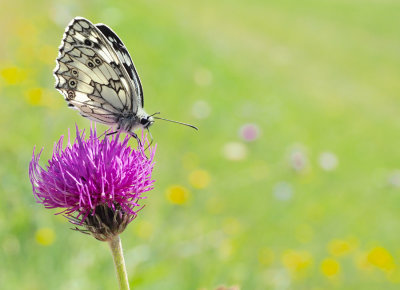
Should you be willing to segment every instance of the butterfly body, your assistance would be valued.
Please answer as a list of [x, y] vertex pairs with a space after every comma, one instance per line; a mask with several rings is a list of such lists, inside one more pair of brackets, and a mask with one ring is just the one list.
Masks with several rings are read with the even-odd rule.
[[87, 19], [80, 17], [75, 17], [66, 28], [57, 59], [57, 65], [54, 71], [56, 82], [55, 86], [63, 95], [69, 107], [78, 110], [81, 115], [92, 120], [112, 126], [117, 130], [133, 134], [134, 130], [141, 128], [146, 129], [153, 124], [154, 120], [143, 108], [144, 103], [141, 83], [131, 58], [123, 43], [111, 29], [103, 24], [93, 24]]
[[121, 115], [118, 120], [117, 127], [114, 129], [119, 130], [120, 130], [128, 133], [140, 128], [145, 129], [149, 128], [154, 122], [154, 121], [153, 117], [148, 115], [144, 110], [139, 110], [136, 114], [132, 113], [131, 113], [127, 115]]

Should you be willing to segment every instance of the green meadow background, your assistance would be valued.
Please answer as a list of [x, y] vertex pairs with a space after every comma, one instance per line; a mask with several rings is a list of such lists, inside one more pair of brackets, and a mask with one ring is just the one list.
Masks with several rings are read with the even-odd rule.
[[[224, 285], [233, 289], [400, 289], [400, 1], [390, 0], [182, 1], [139, 0], [135, 1], [0, 1], [0, 289], [118, 289], [111, 256], [107, 244], [73, 231], [65, 219], [35, 202], [28, 176], [28, 168], [34, 146], [45, 149], [40, 163], [45, 166], [56, 141], [77, 123], [80, 128], [90, 128], [90, 122], [68, 108], [61, 95], [55, 89], [52, 73], [65, 27], [74, 16], [83, 16], [95, 23], [102, 22], [113, 28], [130, 51], [142, 81], [147, 113], [161, 111], [164, 117], [187, 122], [199, 127], [199, 131], [161, 121], [155, 123], [151, 131], [158, 146], [154, 171], [155, 187], [144, 201], [146, 206], [122, 235], [131, 289], [190, 289], [213, 290]], [[99, 132], [107, 128], [98, 124]]]

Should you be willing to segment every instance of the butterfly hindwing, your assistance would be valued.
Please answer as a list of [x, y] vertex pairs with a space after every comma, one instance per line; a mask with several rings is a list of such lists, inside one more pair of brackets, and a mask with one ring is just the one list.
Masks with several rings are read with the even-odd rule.
[[137, 90], [132, 84], [130, 77], [114, 49], [111, 46], [102, 33], [90, 22], [86, 19], [76, 17], [66, 29], [57, 60], [57, 66], [54, 72], [56, 79], [56, 87], [65, 97], [69, 104], [80, 112], [83, 116], [96, 121], [108, 124], [116, 124], [120, 116], [135, 113], [140, 105], [137, 98]]

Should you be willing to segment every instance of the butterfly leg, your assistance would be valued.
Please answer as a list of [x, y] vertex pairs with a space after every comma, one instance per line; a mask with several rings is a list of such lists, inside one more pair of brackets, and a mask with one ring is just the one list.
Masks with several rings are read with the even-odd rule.
[[106, 136], [110, 136], [115, 134], [119, 132], [118, 131], [114, 131], [114, 132], [107, 133]]
[[154, 140], [152, 135], [148, 127], [147, 130], [150, 136], [151, 140], [151, 141], [147, 147], [146, 146], [145, 151], [152, 145]]
[[[142, 150], [143, 150], [143, 146], [141, 141], [137, 134], [133, 132], [129, 132], [130, 135], [137, 140], [138, 144], [138, 147]], [[143, 152], [144, 154], [144, 151]]]
[[110, 136], [115, 134], [119, 132], [118, 131], [112, 132], [108, 132], [112, 129], [110, 128], [107, 129], [107, 130], [102, 133], [99, 137], [100, 138], [104, 136]]

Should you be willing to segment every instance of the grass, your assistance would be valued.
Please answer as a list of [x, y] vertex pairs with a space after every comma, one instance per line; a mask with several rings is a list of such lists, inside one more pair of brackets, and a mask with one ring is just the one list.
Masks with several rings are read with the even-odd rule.
[[[1, 4], [0, 30], [3, 40], [0, 49], [0, 128], [3, 135], [0, 145], [0, 259], [0, 289], [115, 289], [116, 282], [111, 257], [106, 245], [86, 236], [70, 231], [68, 222], [35, 204], [27, 174], [33, 146], [45, 147], [43, 162], [50, 156], [53, 142], [77, 124], [89, 129], [90, 123], [69, 109], [54, 88], [52, 71], [64, 28], [73, 17], [78, 15], [110, 25], [122, 39], [131, 53], [143, 83], [146, 112], [161, 111], [165, 117], [195, 124], [200, 128], [199, 132], [159, 121], [151, 130], [157, 144], [156, 188], [148, 196], [145, 208], [122, 236], [130, 280], [135, 289], [214, 289], [219, 285], [238, 285], [243, 289], [397, 289], [400, 282], [400, 249], [396, 232], [400, 225], [400, 189], [387, 180], [395, 180], [400, 161], [400, 105], [398, 76], [400, 72], [398, 3], [394, 1], [204, 1], [119, 1], [85, 2], [15, 1]], [[247, 157], [236, 162], [225, 158], [223, 149], [228, 142], [238, 142], [247, 148]], [[261, 137], [253, 142], [244, 142], [237, 133], [244, 123], [256, 123], [261, 130]], [[340, 163], [334, 171], [323, 171], [318, 160], [322, 152], [333, 152]], [[190, 174], [199, 169], [205, 170], [212, 180], [205, 188], [196, 188], [189, 180]], [[174, 185], [184, 186], [188, 194], [182, 205], [174, 204], [165, 192]], [[206, 119], [196, 119], [191, 110], [197, 100], [204, 100], [211, 107], [211, 114]], [[293, 191], [287, 202], [276, 197], [277, 185], [283, 182]], [[302, 170], [294, 171], [289, 158], [296, 152], [308, 162]]]

